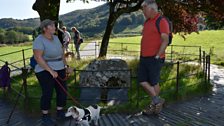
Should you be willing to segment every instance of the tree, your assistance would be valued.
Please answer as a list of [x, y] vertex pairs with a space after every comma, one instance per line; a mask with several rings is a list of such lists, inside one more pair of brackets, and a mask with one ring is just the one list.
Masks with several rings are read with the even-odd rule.
[[5, 37], [4, 33], [1, 33], [0, 31], [0, 44], [4, 44], [5, 42]]
[[109, 17], [106, 28], [102, 41], [102, 43], [100, 49], [99, 57], [103, 57], [106, 56], [110, 36], [115, 23], [119, 16], [125, 13], [130, 13], [139, 10], [140, 6], [141, 8], [141, 2], [142, 4], [143, 0], [113, 0], [115, 1], [109, 0], [108, 3], [110, 8], [109, 13]]
[[[224, 1], [222, 0], [156, 0], [160, 8], [166, 17], [167, 17], [173, 22], [174, 26], [174, 31], [175, 33], [179, 32], [190, 33], [196, 31], [197, 31], [197, 17], [199, 12], [203, 12], [207, 18], [208, 16], [207, 24], [215, 24], [219, 26], [219, 27], [224, 25]], [[99, 57], [101, 57], [106, 56], [110, 35], [114, 25], [119, 16], [125, 13], [130, 13], [138, 10], [141, 8], [141, 4], [144, 0], [105, 0], [103, 1], [107, 1], [110, 7], [109, 10], [109, 18], [107, 22], [107, 26], [102, 40], [102, 45], [101, 45]], [[58, 20], [58, 16], [60, 4], [60, 0], [36, 0], [36, 1], [33, 6], [33, 9], [37, 11], [39, 13], [41, 21], [47, 18], [53, 20]], [[73, 0], [66, 0], [67, 2], [71, 1], [75, 1]], [[87, 0], [83, 0], [84, 2], [88, 2]], [[94, 1], [98, 1], [100, 0], [96, 0]]]
[[33, 10], [37, 11], [40, 17], [40, 20], [43, 21], [45, 19], [50, 19], [55, 21], [59, 21], [58, 20], [60, 5], [60, 0], [36, 0], [35, 4], [34, 2], [32, 9], [33, 7]]
[[5, 39], [7, 43], [13, 43], [13, 44], [17, 42], [17, 33], [15, 31], [11, 30], [9, 32], [8, 30], [5, 34]]

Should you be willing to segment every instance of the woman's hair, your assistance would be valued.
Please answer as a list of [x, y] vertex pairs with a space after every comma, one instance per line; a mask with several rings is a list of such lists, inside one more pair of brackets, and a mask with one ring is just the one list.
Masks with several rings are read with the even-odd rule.
[[71, 30], [77, 30], [76, 27], [72, 27]]
[[41, 33], [44, 33], [44, 28], [45, 28], [50, 25], [55, 24], [55, 22], [49, 19], [46, 19], [42, 21], [40, 25]]
[[63, 25], [62, 30], [66, 30], [66, 27], [64, 26]]
[[142, 6], [146, 5], [147, 6], [151, 8], [157, 12], [158, 12], [158, 6], [155, 0], [144, 0], [144, 3], [143, 1]]

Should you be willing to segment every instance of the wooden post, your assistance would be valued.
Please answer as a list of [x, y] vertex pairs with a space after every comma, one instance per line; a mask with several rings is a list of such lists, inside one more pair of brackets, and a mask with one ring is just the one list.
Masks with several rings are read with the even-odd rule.
[[28, 103], [28, 98], [27, 85], [27, 80], [28, 70], [25, 66], [23, 69], [22, 67], [22, 73], [23, 85], [22, 85], [24, 89], [25, 101], [24, 99], [25, 107], [27, 107]]
[[206, 56], [205, 61], [206, 61], [205, 64], [205, 75], [204, 80], [205, 78], [205, 83], [207, 86], [207, 76], [208, 64], [208, 56]]
[[173, 62], [173, 45], [171, 45], [171, 62]]
[[177, 64], [177, 68], [176, 81], [176, 99], [178, 99], [179, 85], [179, 72], [180, 62], [178, 60]]
[[203, 51], [203, 59], [202, 57], [203, 61], [203, 73], [205, 73], [205, 51]]
[[75, 78], [74, 82], [75, 80], [75, 86], [77, 83], [76, 75], [77, 77], [76, 72], [76, 68], [74, 68], [73, 72], [74, 70], [74, 80]]
[[97, 44], [95, 40], [95, 60], [97, 56]]
[[25, 60], [25, 56], [24, 49], [22, 49], [23, 62], [23, 66], [25, 69], [26, 65]]
[[202, 59], [201, 58], [201, 45], [199, 48], [199, 64], [201, 65], [202, 60], [201, 62]]
[[208, 85], [210, 82], [210, 55], [208, 55]]

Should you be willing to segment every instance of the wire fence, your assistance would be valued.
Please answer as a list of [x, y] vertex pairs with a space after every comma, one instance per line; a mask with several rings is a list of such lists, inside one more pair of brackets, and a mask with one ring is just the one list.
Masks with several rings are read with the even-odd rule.
[[[182, 87], [180, 84], [180, 80], [184, 78], [184, 79], [197, 76], [199, 73], [192, 73], [187, 75], [181, 76], [180, 75], [181, 64], [191, 63], [192, 62], [196, 62], [200, 65], [202, 69], [205, 86], [207, 86], [210, 81], [210, 56], [203, 51], [200, 46], [186, 46], [176, 45], [172, 45], [168, 47], [166, 54], [167, 56], [167, 62], [164, 67], [171, 67], [175, 66], [176, 70], [176, 77], [172, 78], [167, 78], [166, 80], [162, 80], [161, 83], [164, 83], [168, 81], [175, 81], [175, 88], [168, 90], [162, 92], [164, 93], [175, 92], [177, 98], [179, 93], [179, 92]], [[22, 84], [16, 80], [12, 79], [12, 82], [20, 84], [24, 89], [23, 93], [15, 89], [12, 90], [17, 94], [21, 96], [25, 99], [26, 103], [31, 99], [39, 99], [39, 97], [30, 97], [28, 93], [29, 88], [28, 87], [27, 77], [29, 70], [29, 59], [32, 53], [28, 52], [33, 50], [30, 48], [22, 50], [0, 55], [0, 62], [4, 63], [7, 61], [1, 58], [6, 56], [10, 57], [12, 55], [16, 55], [21, 58], [15, 61], [9, 62], [9, 66], [15, 71], [17, 70], [21, 71], [21, 72]], [[131, 43], [110, 43], [110, 45], [115, 44], [115, 46], [108, 46], [108, 55], [115, 57], [121, 57], [121, 58], [129, 56], [133, 58], [137, 58], [140, 53], [138, 49], [139, 45]], [[103, 89], [111, 89], [115, 88], [120, 89], [128, 89], [125, 91], [130, 91], [132, 96], [133, 84], [132, 79], [137, 79], [137, 76], [132, 75], [132, 70], [125, 70], [129, 72], [130, 81], [130, 85], [125, 87], [110, 87], [112, 86], [103, 87]], [[80, 72], [90, 72], [94, 73], [99, 72], [107, 72], [107, 70], [103, 71], [96, 71], [78, 70], [74, 69], [74, 76], [76, 88], [81, 89], [86, 87], [79, 86], [77, 79]], [[82, 51], [93, 51], [92, 55], [88, 55], [88, 57], [97, 57], [99, 50], [100, 43], [93, 42], [93, 48], [85, 49], [84, 47]], [[147, 98], [140, 92], [140, 86], [136, 85], [138, 88], [137, 97], [135, 100], [137, 100], [137, 107], [141, 99]], [[122, 70], [108, 70], [111, 72], [122, 72]], [[106, 99], [100, 97], [97, 98], [105, 101]], [[134, 100], [128, 96], [128, 101]], [[109, 98], [115, 100], [118, 98], [118, 97], [114, 98]], [[97, 87], [92, 87], [91, 90], [92, 90]], [[88, 101], [92, 98], [87, 98]], [[198, 51], [192, 51], [196, 49]], [[96, 99], [95, 97], [91, 99]], [[74, 50], [71, 51], [75, 52]], [[191, 84], [194, 85], [196, 84]]]

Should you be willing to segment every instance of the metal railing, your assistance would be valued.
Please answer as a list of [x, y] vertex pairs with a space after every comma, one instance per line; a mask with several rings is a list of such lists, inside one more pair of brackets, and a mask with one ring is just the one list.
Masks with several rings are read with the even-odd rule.
[[[209, 76], [210, 78], [210, 56], [205, 53], [206, 52], [201, 53], [201, 47], [199, 46], [194, 46], [188, 47], [190, 46], [184, 46], [172, 45], [170, 46], [171, 50], [170, 52], [171, 54], [170, 59], [171, 59], [167, 66], [171, 66], [176, 65], [177, 70], [176, 77], [177, 78], [172, 78], [165, 80], [163, 80], [163, 84], [166, 81], [171, 81], [175, 80], [176, 82], [175, 88], [176, 96], [178, 96], [179, 89], [181, 88], [179, 84], [179, 80], [181, 79], [180, 74], [180, 64], [184, 64], [185, 63], [195, 61], [200, 63], [198, 64], [202, 64], [203, 74], [205, 84], [207, 85], [210, 81]], [[8, 55], [22, 53], [22, 57], [21, 60], [9, 63], [10, 66], [20, 70], [22, 71], [21, 78], [22, 76], [22, 82], [21, 87], [22, 85], [24, 89], [24, 93], [18, 93], [20, 92], [14, 89], [12, 90], [17, 94], [23, 96], [27, 104], [28, 99], [35, 99], [38, 97], [30, 97], [28, 93], [28, 87], [27, 76], [28, 72], [27, 65], [30, 63], [27, 63], [29, 58], [26, 54], [25, 51], [27, 50], [31, 50], [31, 48], [29, 48], [24, 50], [12, 52], [7, 54], [4, 54], [0, 55], [0, 57], [2, 57]], [[194, 56], [198, 57], [198, 58], [190, 60], [183, 61], [179, 61], [175, 62], [176, 60], [173, 53], [174, 47], [194, 48], [195, 48], [199, 50], [198, 52], [200, 52]], [[138, 96], [140, 95], [139, 90], [139, 85], [138, 87], [138, 91], [137, 106], [138, 104], [140, 99], [141, 99], [145, 96]], [[20, 62], [19, 63], [23, 62], [20, 68], [14, 65], [16, 63]], [[76, 79], [77, 73], [77, 72], [84, 71], [86, 70], [76, 70], [74, 71], [75, 75], [75, 79]], [[130, 87], [125, 87], [132, 91], [132, 88], [133, 84], [131, 84]], [[188, 78], [189, 77], [197, 75], [198, 74], [194, 73], [190, 75], [188, 75]], [[120, 47], [123, 48], [124, 48], [124, 43], [122, 44], [121, 42]], [[122, 52], [120, 53], [123, 54], [124, 54], [124, 50], [117, 50]], [[99, 45], [96, 42], [95, 41], [95, 47]], [[184, 55], [185, 55], [189, 56], [190, 54], [185, 53]], [[137, 77], [129, 76], [132, 78], [136, 78]], [[4, 60], [0, 60], [1, 62], [5, 62]], [[75, 80], [75, 84], [76, 83], [78, 82]], [[17, 84], [16, 80], [12, 80], [15, 81]], [[113, 87], [109, 87], [107, 88], [111, 88]], [[125, 51], [129, 52], [126, 50], [125, 50]], [[131, 70], [130, 73], [132, 73]], [[95, 50], [96, 52], [96, 47]], [[187, 77], [187, 76], [183, 76], [186, 77]], [[81, 87], [76, 87], [79, 88]]]
[[[108, 46], [107, 55], [108, 58], [115, 57], [123, 58], [130, 57], [139, 57], [140, 53], [140, 45], [139, 43], [123, 42], [110, 42]], [[166, 54], [167, 60], [171, 60], [172, 61], [179, 58], [183, 60], [187, 58], [194, 59], [202, 59], [202, 51], [201, 46], [194, 46], [176, 45], [171, 45], [167, 47]], [[81, 44], [80, 51], [81, 56], [84, 57], [90, 57], [97, 58], [99, 54], [100, 50], [101, 42], [94, 41], [86, 44]], [[71, 51], [75, 54], [76, 54], [76, 50], [72, 47], [74, 46], [73, 43], [70, 43], [70, 45]], [[89, 47], [87, 48], [84, 47]], [[195, 53], [192, 52], [197, 52]], [[200, 62], [202, 61], [197, 61]]]

